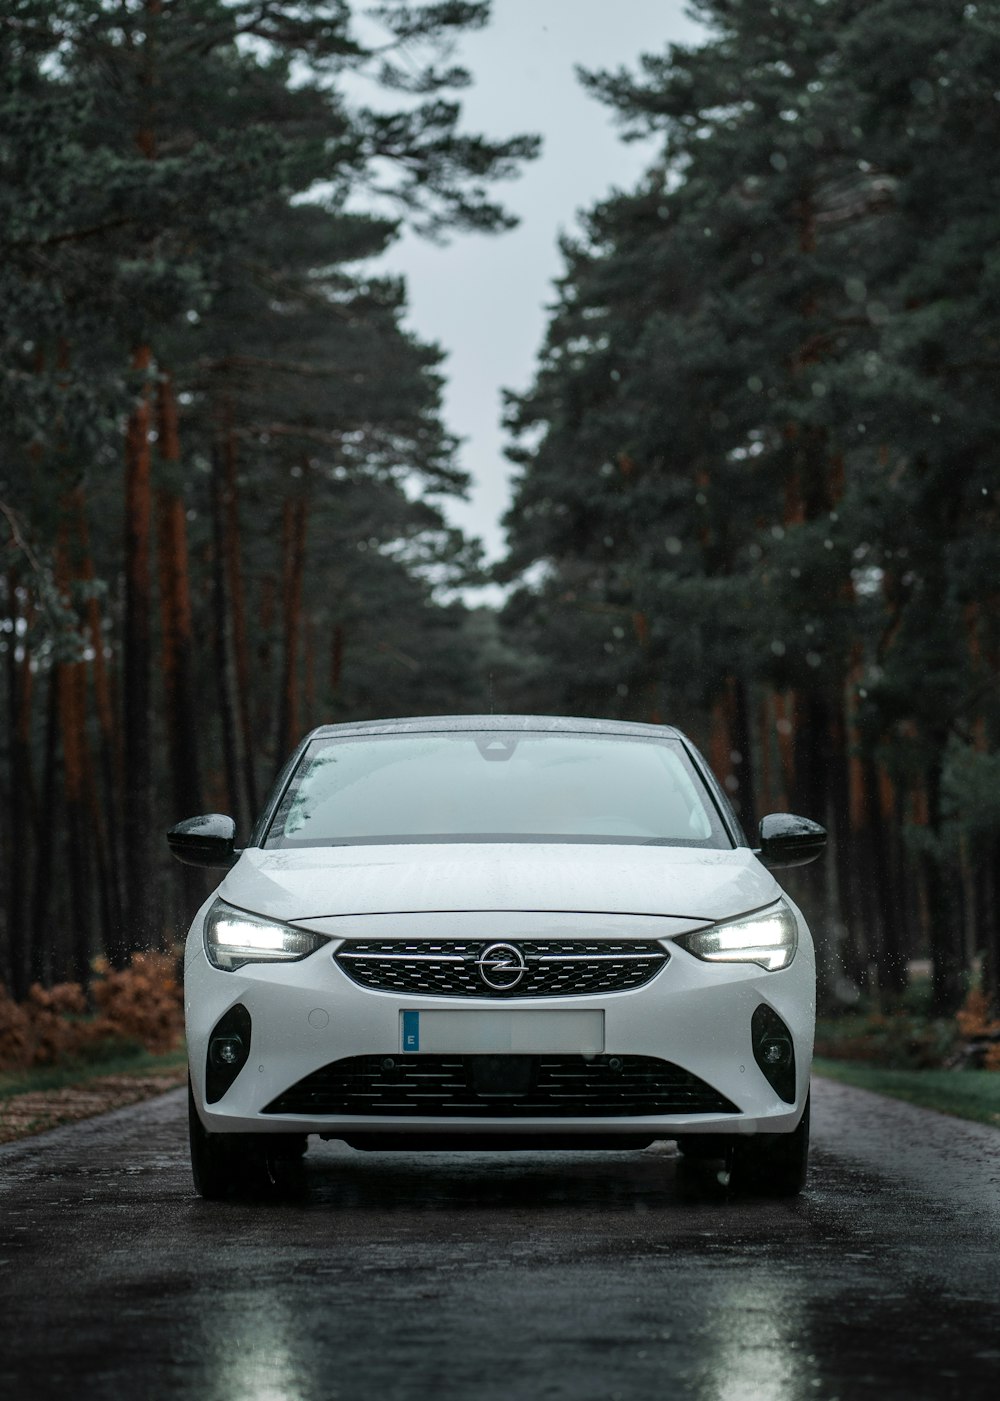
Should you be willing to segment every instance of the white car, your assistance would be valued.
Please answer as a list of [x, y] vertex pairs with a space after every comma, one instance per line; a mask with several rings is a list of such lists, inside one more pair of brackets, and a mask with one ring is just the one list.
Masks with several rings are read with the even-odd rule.
[[362, 1148], [644, 1147], [659, 1139], [676, 1140], [687, 1157], [724, 1157], [733, 1182], [791, 1195], [803, 1187], [808, 1149], [808, 1095], [815, 1012], [814, 952], [806, 923], [766, 867], [802, 864], [821, 852], [826, 833], [809, 820], [778, 813], [762, 820], [758, 850], [751, 850], [719, 785], [689, 740], [668, 726], [535, 716], [463, 716], [327, 725], [307, 735], [284, 770], [245, 848], [237, 853], [233, 820], [217, 813], [179, 823], [167, 837], [175, 856], [195, 864], [231, 867], [192, 925], [184, 959], [192, 1163], [196, 1188], [210, 1199], [262, 1188], [303, 1152], [309, 1133]]

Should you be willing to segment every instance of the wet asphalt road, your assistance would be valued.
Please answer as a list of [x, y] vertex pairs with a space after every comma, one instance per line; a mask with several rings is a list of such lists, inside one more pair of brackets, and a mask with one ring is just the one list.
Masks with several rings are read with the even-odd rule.
[[808, 1193], [791, 1203], [728, 1199], [708, 1173], [689, 1182], [668, 1144], [635, 1153], [367, 1155], [330, 1143], [311, 1147], [302, 1200], [264, 1204], [207, 1204], [193, 1196], [186, 1156], [185, 1098], [181, 1092], [0, 1150], [0, 1398], [199, 1398], [205, 1401], [323, 1401], [327, 1398], [701, 1398], [723, 1401], [795, 1401], [801, 1399], [1000, 1397], [1000, 1133], [821, 1081], [814, 1088], [813, 1165]]

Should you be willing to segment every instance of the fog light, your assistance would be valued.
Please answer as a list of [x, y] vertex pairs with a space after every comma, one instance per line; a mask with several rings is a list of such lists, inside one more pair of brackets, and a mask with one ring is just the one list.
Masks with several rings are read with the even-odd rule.
[[251, 1020], [249, 1012], [241, 1003], [229, 1009], [216, 1025], [210, 1035], [206, 1063], [206, 1077], [205, 1094], [206, 1102], [213, 1103], [221, 1099], [231, 1086], [246, 1063], [250, 1052], [251, 1034]]
[[237, 1037], [221, 1038], [215, 1037], [210, 1044], [210, 1054], [215, 1064], [220, 1067], [233, 1067], [245, 1061], [245, 1054], [241, 1040]]
[[774, 1010], [766, 1004], [760, 1004], [753, 1014], [751, 1025], [751, 1039], [755, 1061], [769, 1083], [782, 1100], [788, 1103], [794, 1103], [796, 1088], [796, 1073], [793, 1041], [789, 1029]]
[[761, 1055], [764, 1062], [771, 1066], [780, 1066], [788, 1062], [792, 1053], [791, 1043], [786, 1040], [771, 1040], [763, 1042], [761, 1048]]

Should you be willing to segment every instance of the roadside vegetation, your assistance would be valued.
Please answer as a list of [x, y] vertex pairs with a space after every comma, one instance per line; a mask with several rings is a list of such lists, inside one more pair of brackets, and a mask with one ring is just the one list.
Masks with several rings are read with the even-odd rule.
[[0, 1073], [0, 1101], [18, 1096], [78, 1087], [109, 1078], [131, 1077], [158, 1080], [166, 1076], [180, 1084], [186, 1076], [186, 1052], [183, 1046], [161, 1054], [149, 1053], [137, 1045], [127, 1049], [117, 1048], [103, 1059], [77, 1059], [56, 1065]]
[[186, 1074], [182, 998], [175, 957], [163, 954], [137, 955], [128, 968], [116, 971], [99, 959], [87, 984], [32, 985], [26, 998], [17, 1003], [0, 987], [0, 1144], [140, 1100], [182, 1084]]
[[948, 1070], [893, 1070], [863, 1062], [835, 1060], [819, 1057], [814, 1062], [814, 1073], [822, 1077], [905, 1101], [920, 1107], [1000, 1128], [1000, 1077], [987, 1070], [966, 1070], [958, 1073]]
[[991, 1017], [986, 997], [978, 988], [969, 993], [957, 1015], [948, 1019], [930, 1015], [931, 989], [926, 979], [914, 981], [897, 1011], [861, 1010], [818, 1019], [814, 1074], [913, 1103], [920, 1106], [1000, 1128], [1000, 1021]]
[[115, 1071], [142, 1058], [173, 1056], [183, 1042], [183, 1005], [175, 958], [166, 954], [137, 954], [128, 969], [115, 970], [98, 961], [87, 984], [63, 983], [47, 989], [34, 983], [25, 999], [17, 1002], [0, 987], [0, 1074], [9, 1085], [20, 1083], [20, 1077], [100, 1074]]

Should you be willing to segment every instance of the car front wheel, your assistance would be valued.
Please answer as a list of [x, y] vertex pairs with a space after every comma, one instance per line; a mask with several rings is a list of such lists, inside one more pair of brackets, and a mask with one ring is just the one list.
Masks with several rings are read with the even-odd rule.
[[218, 1134], [206, 1129], [199, 1118], [190, 1079], [188, 1085], [188, 1114], [191, 1167], [196, 1191], [207, 1200], [220, 1200], [288, 1191], [297, 1186], [306, 1142], [303, 1135], [276, 1136], [249, 1134]]
[[804, 1188], [807, 1175], [810, 1131], [810, 1105], [808, 1096], [803, 1113], [797, 1128], [788, 1134], [760, 1134], [754, 1137], [738, 1138], [733, 1142], [729, 1184], [736, 1190], [774, 1197], [787, 1197], [798, 1195]]

